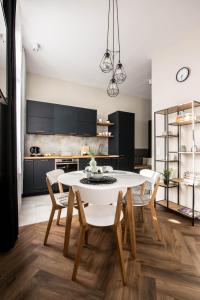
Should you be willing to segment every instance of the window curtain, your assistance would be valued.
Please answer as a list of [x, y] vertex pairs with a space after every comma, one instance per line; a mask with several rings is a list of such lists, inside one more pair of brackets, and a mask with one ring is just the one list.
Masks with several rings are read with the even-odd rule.
[[4, 107], [6, 108], [5, 117], [2, 121], [4, 137], [3, 142], [1, 146], [3, 150], [3, 161], [5, 165], [4, 173], [0, 185], [1, 192], [0, 201], [1, 208], [0, 211], [0, 251], [7, 251], [13, 248], [18, 237], [18, 214], [17, 191], [17, 159], [16, 126], [16, 85], [15, 42], [15, 26], [16, 4], [16, 0], [4, 0], [3, 5], [7, 26], [7, 63], [6, 67], [7, 71], [7, 93], [8, 105]]
[[22, 45], [21, 21], [20, 6], [20, 2], [17, 3], [16, 12], [15, 40], [16, 44], [16, 118], [17, 124], [16, 122], [17, 146], [17, 176], [18, 198], [18, 210], [20, 213], [21, 205], [21, 197], [23, 190], [23, 167], [24, 145], [24, 126], [25, 114], [24, 110], [25, 100], [25, 93], [26, 75], [25, 52]]

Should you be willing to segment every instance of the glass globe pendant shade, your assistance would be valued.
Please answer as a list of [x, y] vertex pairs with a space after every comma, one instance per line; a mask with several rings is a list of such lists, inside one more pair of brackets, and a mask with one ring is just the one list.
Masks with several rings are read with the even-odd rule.
[[120, 84], [124, 82], [126, 78], [127, 77], [125, 72], [124, 69], [123, 65], [119, 62], [116, 67], [114, 77], [116, 81], [117, 84]]
[[110, 80], [107, 90], [107, 94], [111, 97], [115, 97], [119, 94], [119, 90], [118, 86], [114, 77]]
[[113, 65], [111, 53], [107, 50], [104, 55], [102, 59], [100, 65], [100, 69], [101, 67], [102, 72], [107, 73], [108, 73], [113, 69]]

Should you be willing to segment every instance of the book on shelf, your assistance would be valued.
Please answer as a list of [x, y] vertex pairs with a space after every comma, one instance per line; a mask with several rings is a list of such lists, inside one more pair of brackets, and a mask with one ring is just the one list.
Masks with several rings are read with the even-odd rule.
[[[187, 207], [180, 207], [182, 208], [178, 208], [177, 211], [187, 216], [188, 216], [192, 217], [193, 213], [192, 209]], [[194, 211], [194, 216], [195, 218], [199, 218], [200, 220], [200, 212], [196, 211]]]

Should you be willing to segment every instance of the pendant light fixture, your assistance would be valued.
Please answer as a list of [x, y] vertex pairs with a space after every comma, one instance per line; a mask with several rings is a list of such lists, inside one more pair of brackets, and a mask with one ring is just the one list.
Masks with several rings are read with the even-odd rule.
[[[100, 68], [104, 73], [108, 73], [112, 71], [112, 77], [109, 83], [107, 90], [107, 92], [110, 97], [114, 97], [118, 95], [119, 91], [118, 84], [120, 84], [124, 82], [126, 78], [127, 77], [123, 66], [121, 62], [120, 36], [119, 27], [119, 21], [118, 4], [118, 0], [114, 0], [109, 0], [108, 17], [107, 38], [107, 47], [100, 64]], [[111, 11], [111, 1], [112, 1], [112, 26], [113, 24], [112, 33], [112, 50], [109, 49], [110, 26]], [[118, 48], [119, 49], [115, 50], [115, 28], [117, 25], [117, 30]], [[116, 57], [118, 57], [118, 61], [116, 65], [115, 63]], [[116, 7], [116, 11], [115, 13], [115, 9]]]
[[110, 22], [110, 0], [109, 1], [108, 15], [108, 19], [107, 36], [107, 45], [105, 53], [102, 59], [100, 65], [100, 69], [101, 67], [102, 72], [107, 73], [109, 73], [112, 69], [113, 71], [113, 64], [111, 51], [108, 48], [109, 38]]
[[114, 77], [113, 76], [109, 83], [107, 90], [107, 94], [111, 97], [115, 97], [119, 94], [119, 90], [118, 86]]

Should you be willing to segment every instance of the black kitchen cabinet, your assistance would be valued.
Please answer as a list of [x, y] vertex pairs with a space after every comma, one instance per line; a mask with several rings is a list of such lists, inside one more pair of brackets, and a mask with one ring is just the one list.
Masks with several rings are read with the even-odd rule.
[[[112, 158], [107, 157], [103, 158], [95, 158], [96, 162], [97, 162], [97, 166], [111, 166], [114, 168], [112, 169], [117, 169], [118, 165], [118, 158]], [[89, 166], [90, 158], [83, 158], [79, 159], [79, 170], [84, 170], [85, 168], [85, 167]]]
[[117, 169], [118, 163], [118, 158], [112, 158], [106, 157], [104, 158], [96, 158], [97, 164], [99, 166], [110, 166], [114, 168], [112, 169]]
[[46, 173], [50, 171], [55, 169], [55, 160], [49, 159], [40, 159], [34, 161], [34, 188], [36, 191], [40, 191], [43, 192], [47, 191], [46, 177]]
[[96, 136], [97, 130], [96, 119], [97, 121], [97, 111], [95, 110], [83, 108], [77, 108], [77, 119], [78, 121], [77, 134], [83, 136]]
[[54, 110], [54, 104], [43, 102], [36, 101], [30, 100], [28, 100], [27, 103], [27, 114], [30, 116], [40, 117], [43, 118], [53, 118]]
[[80, 158], [79, 161], [79, 170], [85, 170], [86, 167], [89, 166], [90, 158]]
[[61, 105], [55, 105], [54, 108], [54, 133], [57, 134], [61, 134], [76, 135], [77, 133], [78, 126], [77, 119], [77, 109], [76, 107]]
[[29, 100], [27, 102], [27, 133], [38, 134], [53, 134], [54, 132], [53, 128], [54, 110], [54, 104]]
[[53, 134], [54, 132], [53, 123], [53, 119], [46, 118], [34, 117], [28, 117], [27, 122], [27, 133], [32, 134]]
[[55, 160], [53, 159], [39, 159], [35, 160], [25, 160], [24, 163], [24, 175], [23, 194], [26, 195], [30, 195], [46, 193], [48, 189], [47, 190], [46, 177], [46, 173], [54, 169], [55, 169]]
[[114, 125], [110, 127], [110, 131], [111, 131], [114, 138], [110, 138], [109, 140], [108, 147], [108, 151], [110, 155], [119, 155], [120, 157], [118, 160], [118, 169], [129, 171], [133, 171], [134, 167], [134, 162], [135, 140], [135, 115], [136, 114], [127, 112], [118, 111], [114, 113], [113, 113], [108, 116], [108, 118]]
[[97, 117], [97, 110], [76, 107], [63, 105], [53, 104], [35, 101], [27, 100], [27, 133], [38, 134], [61, 134], [83, 136], [96, 136], [97, 127], [96, 123]]
[[34, 161], [32, 160], [25, 160], [24, 163], [23, 183], [23, 193], [24, 195], [33, 194], [34, 192]]

